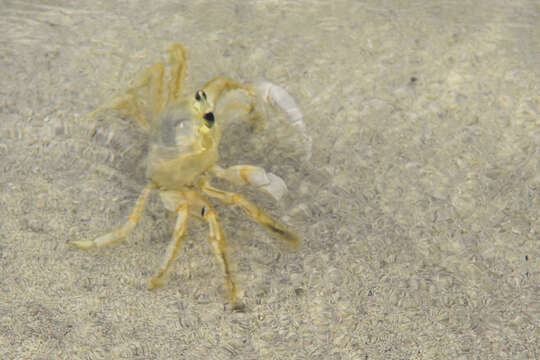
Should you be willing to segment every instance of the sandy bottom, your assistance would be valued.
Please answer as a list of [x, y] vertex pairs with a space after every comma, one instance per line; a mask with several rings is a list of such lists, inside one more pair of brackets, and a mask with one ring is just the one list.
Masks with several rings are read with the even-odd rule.
[[[294, 1], [228, 1], [152, 1], [107, 2], [49, 1], [4, 2], [0, 15], [0, 359], [535, 359], [540, 356], [540, 95], [540, 8], [537, 1]], [[238, 209], [216, 204], [228, 240], [245, 309], [235, 313], [226, 301], [222, 275], [208, 243], [207, 226], [196, 219], [190, 220], [184, 247], [166, 288], [150, 293], [145, 283], [162, 261], [175, 221], [152, 195], [143, 218], [124, 244], [88, 252], [71, 248], [69, 241], [95, 238], [125, 221], [144, 184], [145, 137], [138, 133], [131, 120], [110, 112], [91, 120], [86, 115], [129, 84], [137, 72], [164, 57], [168, 43], [182, 41], [189, 53], [185, 93], [191, 94], [208, 79], [221, 74], [246, 83], [266, 79], [286, 88], [298, 101], [314, 144], [309, 162], [297, 134], [286, 125], [281, 114], [270, 111], [265, 130], [256, 134], [239, 120], [226, 127], [221, 146], [222, 166], [253, 163], [284, 178], [290, 193], [279, 203], [249, 187], [237, 187], [218, 182], [220, 187], [241, 192], [287, 224], [304, 240], [302, 250], [290, 253]]]

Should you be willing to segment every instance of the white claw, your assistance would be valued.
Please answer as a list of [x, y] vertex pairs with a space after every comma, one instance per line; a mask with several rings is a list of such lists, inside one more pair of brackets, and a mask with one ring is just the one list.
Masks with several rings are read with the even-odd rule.
[[[287, 187], [284, 181], [278, 176], [272, 173], [266, 173], [264, 169], [260, 168], [252, 167], [248, 168], [252, 170], [245, 173], [247, 182], [248, 183], [253, 185], [259, 189], [269, 194], [277, 201], [279, 201], [287, 191]], [[242, 168], [247, 168], [246, 166]]]
[[211, 171], [213, 173], [218, 177], [226, 179], [231, 182], [239, 185], [250, 184], [263, 191], [271, 195], [275, 200], [279, 201], [287, 192], [287, 187], [284, 181], [278, 176], [272, 173], [267, 173], [263, 168], [247, 165], [239, 165], [224, 169], [215, 164]]
[[307, 132], [305, 123], [303, 119], [303, 114], [292, 96], [283, 88], [277, 85], [267, 81], [263, 81], [256, 84], [255, 89], [265, 102], [278, 107], [287, 114], [287, 121], [300, 132], [305, 148], [307, 161], [311, 156], [312, 139]]
[[93, 242], [95, 241], [87, 240], [84, 240], [80, 241], [74, 241], [70, 243], [72, 245], [80, 249], [87, 250], [92, 248], [96, 246], [97, 245]]
[[276, 201], [278, 201], [285, 195], [287, 191], [287, 187], [284, 181], [278, 176], [272, 173], [268, 173], [267, 176], [269, 182], [261, 187], [262, 190], [268, 193], [275, 198]]

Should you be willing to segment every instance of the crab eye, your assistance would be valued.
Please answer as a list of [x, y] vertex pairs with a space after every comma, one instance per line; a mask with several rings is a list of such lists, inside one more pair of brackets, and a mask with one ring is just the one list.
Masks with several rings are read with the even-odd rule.
[[214, 124], [215, 120], [215, 118], [212, 112], [207, 112], [209, 113], [204, 114], [204, 116], [203, 116], [207, 123], [207, 125], [210, 129]]
[[195, 95], [195, 99], [198, 101], [201, 101], [202, 98], [207, 99], [206, 93], [204, 91], [200, 90], [198, 91], [197, 91]]

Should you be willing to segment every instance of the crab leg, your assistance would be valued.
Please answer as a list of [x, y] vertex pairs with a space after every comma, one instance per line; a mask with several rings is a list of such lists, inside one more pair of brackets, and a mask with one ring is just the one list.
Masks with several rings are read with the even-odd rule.
[[93, 248], [99, 248], [111, 244], [123, 241], [128, 234], [134, 229], [144, 209], [147, 198], [155, 187], [154, 183], [148, 183], [140, 195], [137, 201], [127, 222], [122, 226], [102, 236], [92, 240], [74, 241], [70, 244], [76, 247], [85, 250]]
[[111, 100], [107, 103], [89, 114], [89, 117], [92, 118], [96, 116], [100, 113], [107, 110], [117, 110], [121, 112], [126, 116], [133, 117], [137, 123], [143, 130], [147, 131], [151, 128], [144, 114], [140, 108], [136, 100], [136, 95], [134, 89], [129, 89], [124, 94], [116, 96]]
[[117, 96], [101, 107], [89, 114], [92, 118], [99, 113], [106, 110], [117, 110], [121, 112], [126, 116], [130, 116], [134, 118], [141, 128], [146, 131], [150, 130], [150, 125], [137, 101], [137, 90], [148, 86], [152, 99], [152, 109], [154, 118], [159, 114], [163, 105], [163, 78], [164, 68], [162, 63], [156, 63], [140, 74], [135, 82], [135, 86], [127, 90], [124, 94]]
[[162, 63], [158, 62], [152, 66], [142, 73], [136, 81], [135, 86], [128, 91], [135, 91], [142, 88], [147, 87], [152, 100], [151, 99], [152, 104], [153, 118], [157, 117], [160, 113], [162, 109], [163, 105], [163, 87], [164, 67]]
[[169, 62], [171, 66], [170, 72], [171, 78], [168, 85], [168, 94], [167, 105], [171, 104], [178, 100], [182, 95], [184, 79], [186, 74], [186, 52], [184, 47], [179, 43], [173, 43], [169, 48]]
[[186, 224], [189, 212], [187, 203], [176, 209], [177, 217], [175, 228], [171, 240], [169, 244], [166, 255], [161, 265], [155, 275], [147, 281], [149, 289], [154, 289], [163, 287], [165, 284], [172, 265], [177, 258], [183, 239], [186, 229]]
[[203, 218], [209, 223], [209, 240], [212, 246], [215, 255], [222, 268], [225, 279], [225, 285], [227, 293], [227, 297], [234, 309], [237, 305], [238, 298], [237, 289], [234, 279], [233, 273], [226, 246], [226, 241], [216, 212], [208, 205], [203, 209], [204, 213]]
[[300, 245], [300, 239], [293, 233], [286, 229], [285, 225], [267, 215], [263, 210], [243, 197], [242, 195], [236, 193], [223, 191], [212, 187], [208, 185], [208, 180], [204, 178], [199, 181], [198, 187], [206, 194], [212, 197], [217, 198], [226, 204], [236, 205], [240, 206], [249, 217], [256, 221], [273, 235], [279, 237], [294, 249], [298, 249]]

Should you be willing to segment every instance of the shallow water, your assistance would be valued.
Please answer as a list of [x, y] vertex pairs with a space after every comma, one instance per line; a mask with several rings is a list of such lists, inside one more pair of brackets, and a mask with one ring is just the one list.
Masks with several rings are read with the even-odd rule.
[[[0, 359], [167, 359], [172, 357], [195, 359], [531, 359], [539, 357], [540, 277], [539, 231], [540, 127], [540, 7], [536, 1], [382, 1], [209, 2], [116, 2], [4, 2], [0, 14], [0, 107], [0, 288]], [[144, 184], [145, 141], [128, 120], [111, 112], [92, 120], [85, 116], [130, 83], [136, 73], [164, 57], [167, 45], [178, 40], [188, 49], [187, 94], [214, 76], [224, 75], [246, 83], [264, 79], [283, 86], [298, 101], [314, 144], [312, 158], [306, 162], [297, 136], [282, 121], [282, 114], [271, 112], [265, 130], [257, 134], [241, 123], [231, 124], [225, 131], [221, 149], [223, 166], [245, 163], [262, 166], [286, 180], [290, 193], [280, 204], [250, 188], [233, 187], [286, 223], [304, 240], [300, 252], [284, 252], [260, 227], [246, 219], [239, 209], [216, 205], [230, 244], [245, 312], [232, 312], [225, 300], [222, 277], [207, 241], [207, 227], [192, 220], [182, 254], [166, 288], [148, 293], [146, 282], [162, 260], [174, 222], [155, 196], [126, 244], [91, 252], [77, 251], [68, 245], [71, 240], [93, 238], [124, 221]]]

